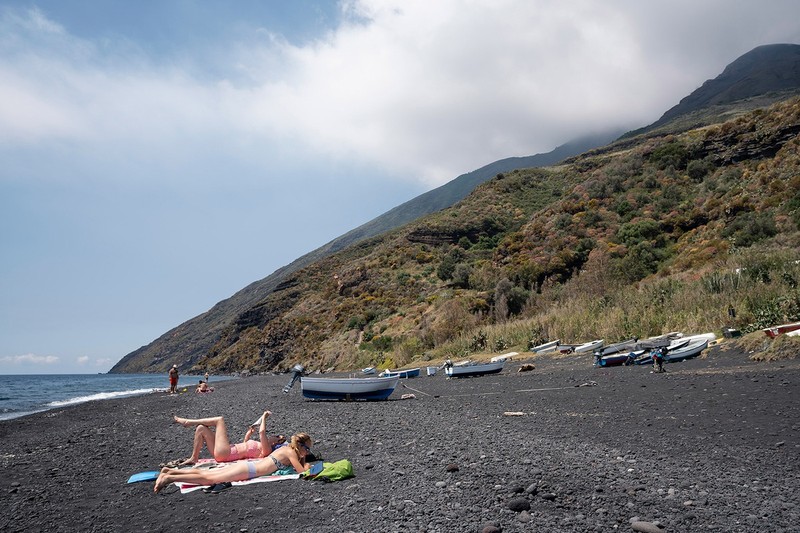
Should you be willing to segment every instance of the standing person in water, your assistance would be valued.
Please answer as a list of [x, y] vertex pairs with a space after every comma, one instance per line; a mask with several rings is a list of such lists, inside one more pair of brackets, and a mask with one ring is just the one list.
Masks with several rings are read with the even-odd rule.
[[178, 389], [177, 390], [179, 375], [177, 365], [173, 364], [172, 368], [169, 371], [170, 390], [170, 394], [177, 393]]
[[278, 448], [265, 457], [256, 461], [244, 461], [216, 469], [189, 468], [185, 469], [163, 468], [154, 486], [154, 492], [157, 493], [170, 483], [179, 482], [205, 485], [246, 480], [275, 473], [276, 471], [292, 466], [298, 474], [306, 471], [311, 467], [306, 462], [306, 456], [310, 453], [311, 437], [305, 433], [298, 433], [292, 436], [289, 444]]
[[249, 427], [242, 442], [233, 444], [230, 443], [225, 421], [222, 416], [202, 419], [187, 419], [174, 416], [175, 422], [185, 427], [196, 426], [193, 446], [192, 455], [179, 464], [184, 465], [191, 465], [197, 463], [204, 443], [217, 462], [229, 462], [241, 459], [259, 459], [267, 456], [279, 445], [286, 441], [282, 435], [267, 437], [266, 432], [266, 420], [272, 413], [267, 410], [262, 415], [259, 428], [259, 441], [250, 439], [256, 430], [253, 426]]

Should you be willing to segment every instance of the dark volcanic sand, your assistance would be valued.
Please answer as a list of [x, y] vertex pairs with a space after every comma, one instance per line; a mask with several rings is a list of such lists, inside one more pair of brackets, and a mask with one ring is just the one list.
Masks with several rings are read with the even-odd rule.
[[[0, 529], [4, 531], [154, 531], [195, 529], [209, 531], [408, 532], [481, 532], [491, 523], [504, 532], [633, 531], [632, 519], [661, 524], [665, 531], [775, 532], [800, 530], [800, 395], [800, 360], [772, 363], [751, 363], [744, 355], [710, 349], [705, 358], [667, 366], [668, 374], [653, 374], [645, 366], [593, 369], [590, 355], [535, 360], [534, 372], [516, 373], [522, 361], [512, 361], [500, 375], [449, 381], [440, 375], [409, 380], [386, 402], [312, 402], [301, 399], [298, 383], [289, 395], [280, 392], [288, 376], [266, 376], [219, 383], [214, 394], [155, 395], [90, 403], [0, 423], [1, 482]], [[189, 417], [223, 414], [236, 437], [265, 409], [273, 410], [269, 432], [308, 431], [316, 440], [315, 450], [329, 460], [348, 458], [354, 463], [356, 478], [336, 483], [289, 481], [235, 487], [215, 496], [198, 492], [182, 495], [170, 487], [154, 496], [151, 483], [125, 484], [131, 473], [155, 469], [161, 462], [188, 456], [193, 431], [171, 423], [171, 413]], [[506, 416], [503, 412], [523, 412], [524, 416]], [[417, 399], [399, 399], [412, 392]]]

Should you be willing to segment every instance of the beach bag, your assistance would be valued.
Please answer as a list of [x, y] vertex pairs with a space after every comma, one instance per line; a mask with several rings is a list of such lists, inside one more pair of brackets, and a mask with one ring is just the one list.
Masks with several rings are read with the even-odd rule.
[[352, 464], [349, 460], [345, 459], [333, 462], [323, 462], [323, 470], [312, 479], [328, 482], [337, 481], [355, 477]]

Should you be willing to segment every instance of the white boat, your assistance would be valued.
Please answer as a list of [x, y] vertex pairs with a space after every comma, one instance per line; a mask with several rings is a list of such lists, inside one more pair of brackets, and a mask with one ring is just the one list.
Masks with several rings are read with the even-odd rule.
[[699, 356], [702, 351], [707, 348], [709, 342], [708, 338], [697, 338], [680, 348], [670, 350], [664, 358], [664, 362], [670, 363], [675, 362], [679, 362]]
[[386, 400], [393, 392], [399, 381], [399, 376], [356, 378], [328, 378], [304, 376], [300, 378], [302, 394], [305, 398], [323, 400]]
[[373, 375], [377, 373], [375, 367], [366, 367], [361, 370], [362, 374], [367, 375]]
[[582, 344], [574, 347], [573, 352], [576, 353], [592, 352], [597, 349], [602, 347], [604, 343], [604, 339], [600, 339]]
[[538, 353], [545, 353], [557, 349], [560, 343], [560, 339], [541, 344], [530, 349], [531, 352]]
[[490, 359], [491, 362], [496, 362], [504, 360], [510, 360], [514, 357], [520, 354], [517, 353], [519, 352], [510, 352], [502, 355], [496, 356], [495, 356]]
[[468, 362], [445, 367], [445, 372], [448, 377], [471, 377], [499, 373], [503, 368], [507, 360], [504, 359], [499, 361], [486, 363], [478, 363]]
[[692, 341], [699, 340], [708, 340], [710, 344], [716, 340], [716, 335], [712, 332], [707, 333], [691, 335], [686, 336], [686, 335], [681, 336], [680, 339]]

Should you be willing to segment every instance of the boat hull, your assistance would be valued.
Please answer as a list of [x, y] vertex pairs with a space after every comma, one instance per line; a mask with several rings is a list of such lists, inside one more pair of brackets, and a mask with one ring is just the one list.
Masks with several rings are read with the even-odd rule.
[[393, 371], [386, 370], [379, 375], [386, 377], [397, 377], [403, 379], [418, 377], [420, 374], [420, 368], [416, 368], [412, 369]]
[[495, 374], [501, 372], [505, 364], [505, 360], [495, 362], [482, 364], [458, 365], [449, 367], [445, 369], [445, 371], [448, 377], [475, 377], [485, 375]]
[[593, 341], [574, 347], [573, 352], [578, 353], [592, 352], [602, 347], [605, 340], [599, 339], [594, 341]]
[[560, 339], [556, 339], [558, 340], [551, 341], [534, 347], [530, 349], [531, 352], [538, 353], [544, 353], [555, 350], [557, 349], [560, 343]]
[[399, 381], [399, 377], [391, 377], [353, 378], [319, 378], [301, 377], [301, 388], [302, 394], [305, 398], [319, 400], [386, 400], [393, 392]]
[[800, 322], [796, 322], [794, 323], [785, 324], [763, 329], [764, 332], [768, 337], [773, 338], [777, 337], [778, 335], [796, 331], [800, 331]]
[[665, 364], [666, 363], [680, 362], [699, 356], [702, 351], [707, 348], [709, 341], [708, 339], [697, 339], [687, 344], [686, 346], [669, 352], [664, 359]]

